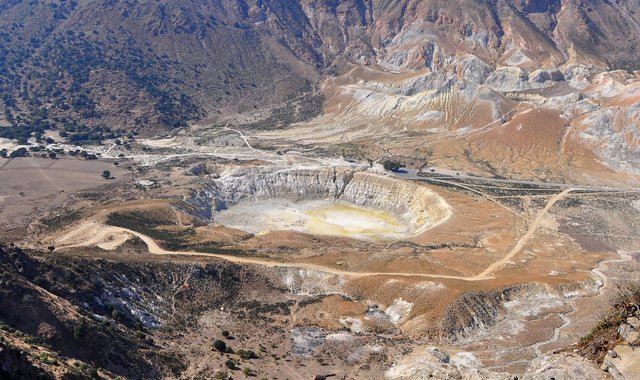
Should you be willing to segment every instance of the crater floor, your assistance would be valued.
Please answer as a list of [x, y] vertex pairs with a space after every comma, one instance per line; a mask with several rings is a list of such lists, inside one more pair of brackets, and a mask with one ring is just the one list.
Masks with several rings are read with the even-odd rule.
[[274, 230], [294, 230], [311, 234], [328, 235], [362, 238], [396, 238], [410, 234], [411, 228], [397, 216], [388, 211], [361, 206], [329, 199], [321, 200], [312, 200], [295, 202], [283, 199], [269, 199], [267, 200], [242, 202], [218, 213], [215, 219], [218, 223], [252, 233], [262, 233]]

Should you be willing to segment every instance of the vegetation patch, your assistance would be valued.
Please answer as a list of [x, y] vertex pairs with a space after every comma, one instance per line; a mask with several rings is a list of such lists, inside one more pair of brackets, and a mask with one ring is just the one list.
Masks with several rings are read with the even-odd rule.
[[78, 211], [68, 211], [70, 212], [65, 212], [49, 217], [43, 219], [42, 222], [49, 229], [54, 230], [66, 226], [71, 225], [74, 221], [78, 220], [82, 217], [82, 213]]
[[608, 351], [612, 349], [623, 340], [619, 333], [619, 327], [631, 317], [640, 317], [640, 284], [636, 284], [632, 286], [624, 289], [619, 287], [615, 298], [612, 304], [612, 310], [608, 315], [598, 322], [588, 335], [584, 336], [578, 344], [578, 350], [582, 356], [601, 365]]

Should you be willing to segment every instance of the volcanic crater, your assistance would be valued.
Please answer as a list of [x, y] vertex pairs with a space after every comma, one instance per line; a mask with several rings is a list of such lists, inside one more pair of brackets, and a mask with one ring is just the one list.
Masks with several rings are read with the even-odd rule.
[[344, 236], [365, 239], [397, 239], [418, 235], [448, 219], [452, 213], [452, 208], [439, 194], [417, 183], [408, 182], [365, 170], [341, 167], [335, 168], [277, 169], [263, 167], [234, 169], [222, 173], [220, 177], [192, 198], [211, 222], [253, 233], [263, 233], [275, 230], [293, 230], [312, 234]]

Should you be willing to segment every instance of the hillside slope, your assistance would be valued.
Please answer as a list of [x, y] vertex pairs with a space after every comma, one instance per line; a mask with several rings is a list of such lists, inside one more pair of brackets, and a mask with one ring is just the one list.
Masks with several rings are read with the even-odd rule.
[[520, 0], [473, 1], [469, 0], [353, 0], [345, 2], [244, 0], [202, 1], [68, 1], [50, 0], [41, 2], [5, 1], [0, 4], [0, 90], [2, 97], [0, 108], [6, 114], [0, 124], [15, 127], [2, 129], [0, 136], [28, 138], [30, 133], [52, 128], [64, 129], [72, 134], [97, 127], [156, 132], [201, 120], [220, 122], [243, 114], [246, 121], [266, 119], [273, 113], [286, 116], [277, 125], [307, 119], [320, 113], [319, 99], [311, 95], [322, 74], [341, 73], [347, 61], [360, 65], [378, 64], [391, 70], [416, 70], [444, 65], [453, 58], [471, 54], [493, 70], [501, 64], [526, 68], [553, 67], [569, 62], [629, 69], [636, 65], [637, 43], [640, 37], [640, 5], [634, 1]]

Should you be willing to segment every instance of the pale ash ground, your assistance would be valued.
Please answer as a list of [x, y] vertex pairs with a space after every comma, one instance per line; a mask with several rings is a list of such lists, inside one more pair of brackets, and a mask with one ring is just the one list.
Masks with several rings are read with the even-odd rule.
[[409, 227], [399, 217], [387, 211], [359, 206], [343, 202], [335, 202], [331, 199], [294, 202], [282, 199], [271, 199], [267, 201], [255, 201], [245, 202], [232, 206], [228, 209], [216, 214], [216, 222], [226, 226], [236, 228], [253, 233], [263, 233], [274, 230], [294, 230], [307, 233], [365, 238], [373, 237], [382, 238], [389, 238], [398, 237], [409, 233]]

